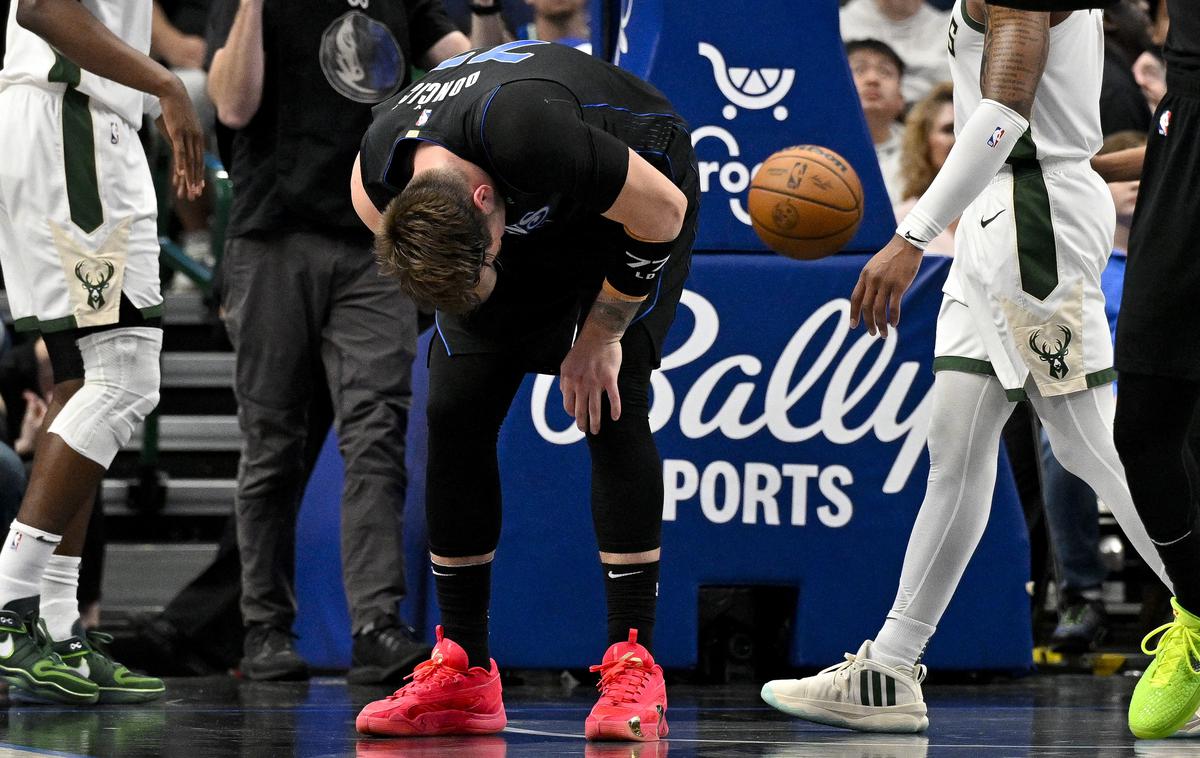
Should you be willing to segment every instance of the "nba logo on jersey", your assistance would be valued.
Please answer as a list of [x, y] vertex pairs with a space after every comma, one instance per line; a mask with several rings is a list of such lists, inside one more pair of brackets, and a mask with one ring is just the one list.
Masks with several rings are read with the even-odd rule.
[[431, 115], [432, 110], [428, 109], [424, 109], [418, 118], [415, 125], [418, 127], [423, 126], [427, 123]]
[[987, 145], [992, 148], [996, 147], [1006, 132], [1001, 126], [997, 126], [992, 134], [987, 141]]
[[1171, 110], [1166, 110], [1160, 116], [1158, 124], [1158, 132], [1160, 135], [1167, 136], [1168, 132], [1172, 113]]

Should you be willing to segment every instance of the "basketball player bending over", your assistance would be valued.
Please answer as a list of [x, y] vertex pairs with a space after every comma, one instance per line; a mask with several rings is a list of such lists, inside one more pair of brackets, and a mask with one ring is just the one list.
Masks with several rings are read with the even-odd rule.
[[[526, 372], [560, 373], [564, 407], [585, 433], [592, 460], [592, 510], [607, 596], [609, 647], [599, 667], [601, 696], [585, 724], [590, 739], [656, 740], [667, 732], [665, 685], [651, 654], [659, 569], [662, 498], [661, 463], [648, 425], [649, 384], [688, 273], [699, 184], [690, 137], [670, 103], [651, 86], [622, 70], [565, 46], [527, 40], [451, 58], [403, 94], [378, 106], [351, 183], [357, 209], [376, 236], [382, 266], [414, 299], [438, 306], [429, 377], [427, 503], [429, 542], [442, 624], [431, 660], [417, 667], [412, 683], [385, 700], [367, 705], [356, 720], [359, 731], [372, 734], [415, 735], [494, 732], [506, 726], [497, 666], [489, 657], [488, 620], [491, 568], [502, 524], [496, 435]], [[523, 503], [521, 507], [545, 509], [548, 526], [565, 503]]]
[[947, 283], [937, 325], [928, 489], [908, 544], [896, 599], [879, 633], [842, 662], [806, 679], [771, 681], [762, 688], [763, 699], [780, 710], [811, 721], [867, 731], [917, 732], [929, 725], [921, 688], [926, 669], [919, 662], [984, 530], [991, 505], [1001, 430], [1016, 400], [1028, 398], [1045, 427], [1055, 454], [1067, 469], [1088, 483], [1110, 508], [1143, 558], [1165, 579], [1160, 561], [1134, 509], [1113, 441], [1112, 349], [1099, 281], [1114, 239], [1115, 211], [1105, 182], [1088, 163], [1102, 142], [1098, 110], [1104, 45], [1101, 13], [1094, 11], [1044, 13], [984, 6], [983, 0], [969, 0], [954, 7], [948, 44], [954, 85], [956, 143], [933, 185], [901, 223], [893, 240], [867, 263], [851, 297], [851, 319], [884, 336], [899, 322], [901, 299], [919, 267], [923, 246], [960, 213], [959, 246]]
[[183, 85], [175, 76], [148, 57], [152, 11], [150, 0], [14, 0], [8, 22], [8, 41], [0, 85], [0, 257], [16, 328], [42, 331], [57, 382], [37, 447], [28, 491], [0, 553], [0, 675], [15, 686], [14, 696], [75, 704], [146, 701], [162, 695], [161, 680], [136, 676], [91, 645], [95, 638], [81, 628], [76, 597], [81, 551], [95, 491], [111, 461], [158, 399], [162, 298], [160, 294], [155, 192], [137, 132], [144, 112], [162, 111], [160, 124], [174, 145], [177, 190], [195, 198], [202, 189], [203, 132]]

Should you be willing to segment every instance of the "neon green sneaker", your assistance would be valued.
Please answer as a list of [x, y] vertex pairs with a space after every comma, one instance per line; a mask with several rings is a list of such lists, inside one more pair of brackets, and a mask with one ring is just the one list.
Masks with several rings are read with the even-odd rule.
[[104, 648], [113, 641], [110, 635], [95, 631], [84, 632], [77, 621], [72, 630], [75, 636], [53, 643], [53, 649], [68, 667], [91, 680], [98, 688], [100, 704], [123, 703], [142, 703], [157, 699], [163, 695], [165, 687], [161, 679], [134, 673], [108, 656]]
[[[1140, 739], [1157, 739], [1169, 737], [1189, 722], [1200, 705], [1200, 618], [1186, 611], [1172, 598], [1171, 603], [1175, 613], [1175, 620], [1153, 630], [1142, 641], [1142, 651], [1155, 657], [1136, 685], [1128, 711], [1128, 721], [1131, 732]], [[1148, 648], [1149, 641], [1162, 632], [1156, 648]]]
[[14, 609], [0, 609], [0, 675], [13, 686], [10, 697], [15, 700], [25, 699], [77, 705], [88, 705], [98, 702], [99, 692], [97, 685], [66, 664], [52, 649], [52, 643], [43, 622], [33, 612], [23, 616]]

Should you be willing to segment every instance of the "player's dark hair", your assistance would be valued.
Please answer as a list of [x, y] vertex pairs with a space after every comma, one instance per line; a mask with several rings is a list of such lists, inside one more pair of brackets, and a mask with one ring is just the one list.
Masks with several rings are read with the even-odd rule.
[[863, 51], [874, 52], [892, 61], [896, 67], [900, 76], [903, 77], [906, 68], [903, 60], [890, 45], [875, 39], [861, 39], [845, 42], [845, 51], [847, 58], [855, 52]]
[[449, 312], [465, 312], [477, 306], [480, 300], [474, 290], [479, 281], [486, 252], [492, 241], [484, 214], [472, 202], [470, 185], [465, 175], [452, 169], [440, 168], [419, 173], [385, 209], [375, 242], [375, 255], [383, 274], [397, 280], [402, 290], [415, 300]]

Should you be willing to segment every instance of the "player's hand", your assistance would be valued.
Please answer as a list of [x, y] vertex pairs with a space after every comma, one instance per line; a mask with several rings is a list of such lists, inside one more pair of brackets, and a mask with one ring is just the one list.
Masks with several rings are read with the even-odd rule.
[[174, 81], [168, 92], [160, 96], [162, 114], [157, 123], [171, 145], [173, 153], [173, 172], [172, 183], [179, 198], [197, 199], [204, 189], [204, 132], [186, 90], [177, 77], [173, 77]]
[[616, 422], [621, 416], [621, 403], [617, 383], [617, 379], [622, 359], [622, 350], [619, 340], [610, 340], [592, 336], [582, 331], [580, 336], [570, 350], [560, 367], [560, 386], [562, 391], [564, 410], [575, 419], [577, 428], [594, 435], [600, 432], [602, 393], [607, 393], [611, 409], [611, 419]]
[[901, 237], [893, 235], [888, 244], [871, 258], [864, 267], [851, 296], [850, 309], [850, 328], [857, 328], [861, 316], [869, 332], [886, 338], [888, 325], [896, 327], [900, 321], [901, 299], [913, 281], [922, 259], [922, 251]]
[[26, 409], [21, 424], [18, 438], [14, 441], [13, 446], [18, 455], [24, 456], [33, 455], [38, 437], [48, 410], [48, 405], [44, 399], [30, 390], [24, 390], [23, 395], [26, 405]]

